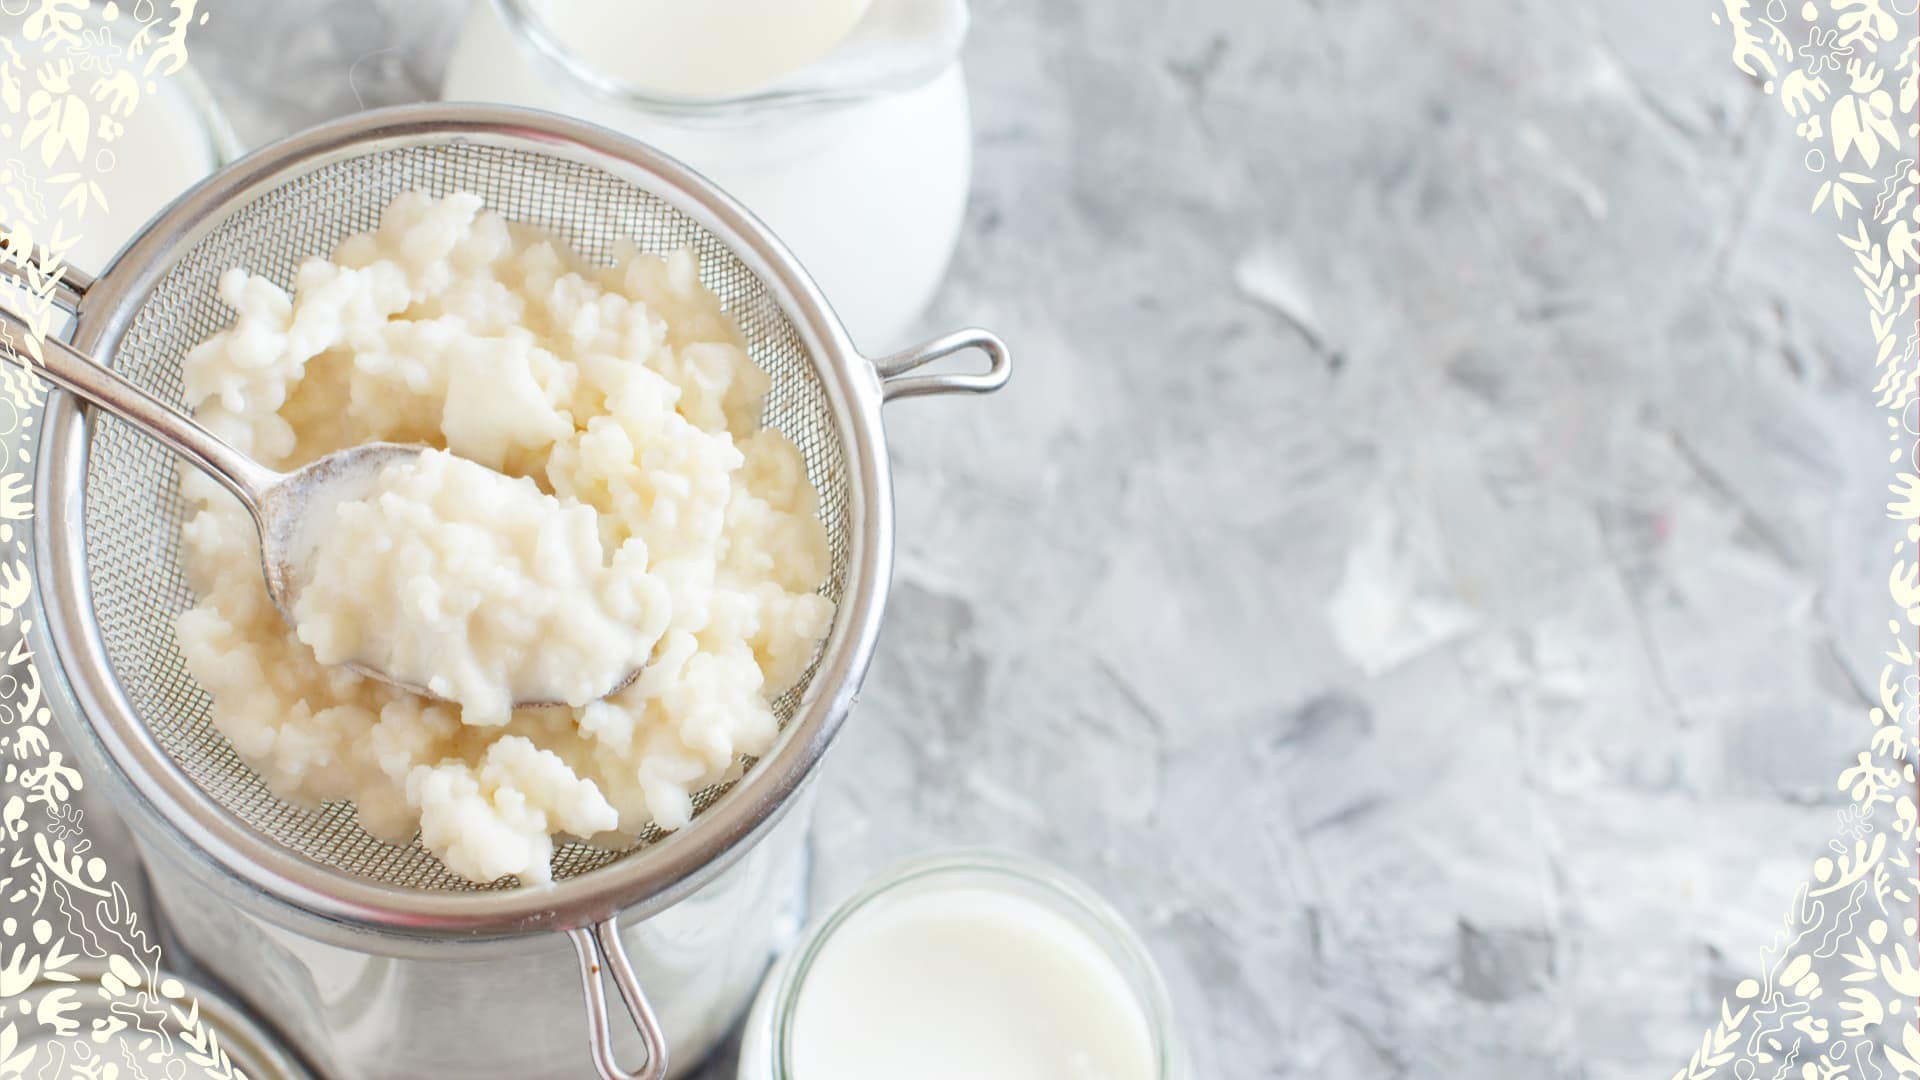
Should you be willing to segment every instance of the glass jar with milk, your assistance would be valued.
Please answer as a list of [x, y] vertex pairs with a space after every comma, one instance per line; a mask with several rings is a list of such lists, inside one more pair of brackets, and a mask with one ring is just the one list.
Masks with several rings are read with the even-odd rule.
[[442, 97], [538, 107], [593, 121], [650, 143], [706, 174], [760, 216], [806, 265], [861, 347], [871, 354], [900, 346], [943, 276], [961, 221], [968, 188], [970, 137], [964, 80], [957, 58], [968, 18], [963, 0], [526, 0], [476, 0], [447, 69]]
[[1131, 930], [1102, 899], [1058, 870], [1025, 857], [990, 851], [960, 851], [921, 856], [885, 872], [822, 920], [767, 977], [747, 1022], [737, 1080], [860, 1080], [908, 1077], [925, 1080], [1186, 1080], [1188, 1067], [1158, 970]]
[[[241, 146], [235, 133], [192, 67], [185, 66], [169, 74], [153, 74], [130, 115], [123, 116], [118, 135], [110, 144], [95, 144], [91, 153], [77, 163], [68, 157], [49, 162], [37, 153], [21, 151], [12, 139], [0, 157], [0, 180], [17, 198], [45, 204], [57, 174], [84, 172], [98, 188], [100, 201], [80, 219], [79, 238], [65, 254], [67, 264], [92, 276], [102, 272], [121, 247], [162, 208], [222, 164], [240, 155]], [[125, 40], [138, 32], [138, 25], [109, 4], [75, 12], [82, 28], [72, 35], [76, 43], [64, 47], [26, 39], [20, 21], [6, 22], [5, 46], [34, 65], [56, 62], [96, 73], [122, 61]]]

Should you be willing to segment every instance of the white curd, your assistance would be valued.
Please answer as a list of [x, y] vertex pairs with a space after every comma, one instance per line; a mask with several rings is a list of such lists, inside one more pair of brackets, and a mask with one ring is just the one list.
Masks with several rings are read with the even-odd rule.
[[[475, 505], [471, 476], [449, 456], [423, 463], [355, 513], [359, 552], [343, 546], [297, 637], [270, 602], [257, 562], [257, 537], [240, 503], [198, 471], [183, 469], [182, 490], [193, 511], [182, 529], [186, 570], [199, 598], [176, 627], [190, 671], [212, 697], [211, 719], [278, 794], [298, 801], [351, 800], [369, 830], [398, 842], [414, 833], [456, 873], [472, 879], [546, 880], [555, 834], [617, 843], [653, 824], [673, 830], [690, 820], [692, 795], [771, 746], [777, 725], [767, 701], [801, 675], [829, 627], [833, 605], [818, 593], [828, 569], [828, 546], [806, 470], [793, 443], [758, 420], [768, 384], [686, 251], [664, 258], [627, 252], [609, 266], [587, 265], [543, 233], [506, 222], [471, 195], [399, 197], [376, 229], [299, 268], [292, 293], [237, 268], [219, 282], [235, 323], [190, 351], [182, 368], [187, 396], [202, 423], [267, 465], [286, 470], [344, 446], [375, 440], [426, 444], [519, 481], [492, 506]], [[497, 697], [460, 702], [469, 683], [511, 683], [494, 662], [564, 686], [567, 698], [641, 649], [649, 643], [643, 674], [619, 694], [578, 707], [499, 710]], [[326, 662], [376, 648], [395, 618], [428, 635], [409, 662], [447, 679], [452, 703], [415, 695]], [[563, 607], [590, 590], [588, 611]]]
[[465, 724], [505, 724], [514, 702], [546, 702], [582, 706], [607, 694], [646, 661], [665, 626], [670, 604], [663, 581], [648, 574], [645, 542], [630, 536], [608, 559], [592, 506], [562, 503], [526, 478], [512, 478], [438, 450], [381, 468], [367, 496], [343, 502], [320, 523], [293, 609], [297, 635], [324, 665], [355, 661], [461, 705]]

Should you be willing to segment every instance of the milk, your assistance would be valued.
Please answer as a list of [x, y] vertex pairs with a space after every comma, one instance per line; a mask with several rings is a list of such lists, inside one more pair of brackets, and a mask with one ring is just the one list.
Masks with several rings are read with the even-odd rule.
[[[102, 150], [97, 144], [82, 167], [99, 186], [107, 204], [90, 206], [79, 220], [80, 238], [67, 254], [67, 263], [94, 275], [159, 211], [230, 156], [232, 136], [188, 71], [153, 80], [153, 91], [143, 96], [124, 124], [123, 132]], [[44, 166], [38, 153], [21, 154], [9, 143], [6, 165], [9, 184], [26, 184], [47, 193], [56, 190], [48, 183], [51, 176], [76, 170], [71, 157], [63, 157], [51, 167]], [[14, 45], [25, 56], [38, 58], [37, 48], [15, 40]]]
[[887, 899], [860, 913], [834, 935], [812, 965], [794, 1012], [791, 1070], [795, 1080], [964, 1080], [1156, 1080], [1156, 1051], [1145, 1013], [1123, 974], [1103, 950], [1068, 919], [1034, 899], [987, 887], [961, 886]]
[[630, 88], [669, 97], [720, 97], [755, 91], [820, 58], [843, 39], [866, 12], [870, 0], [616, 0], [537, 0], [532, 8], [553, 38], [593, 67]]
[[[67, 266], [96, 277], [145, 224], [181, 194], [238, 152], [237, 140], [189, 67], [172, 75], [155, 77], [112, 143], [91, 142], [85, 162], [77, 163], [67, 154], [48, 167], [37, 150], [23, 153], [15, 140], [0, 140], [0, 182], [45, 203], [49, 221], [60, 215], [55, 205], [66, 185], [51, 184], [52, 176], [80, 171], [98, 186], [105, 205], [93, 203], [77, 219], [76, 239], [64, 254]], [[0, 279], [0, 305], [19, 313], [39, 306], [21, 285]], [[15, 38], [8, 43], [31, 63], [39, 64], [45, 55], [38, 44]], [[55, 308], [46, 329], [52, 336], [69, 337], [72, 319]]]
[[738, 1073], [741, 1080], [1174, 1080], [1187, 1075], [1159, 976], [1133, 936], [1100, 900], [1049, 868], [1016, 856], [964, 852], [916, 859], [885, 876], [825, 919], [767, 979], [746, 1027]]

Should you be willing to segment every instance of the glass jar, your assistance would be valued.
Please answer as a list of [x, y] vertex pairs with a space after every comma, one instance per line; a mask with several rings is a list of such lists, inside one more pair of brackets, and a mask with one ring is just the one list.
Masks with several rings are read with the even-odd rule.
[[[111, 143], [95, 146], [81, 166], [101, 189], [105, 205], [91, 207], [80, 220], [79, 237], [65, 255], [70, 264], [94, 276], [106, 270], [108, 261], [159, 211], [215, 169], [240, 155], [240, 141], [190, 64], [170, 74], [150, 76], [146, 90]], [[18, 198], [44, 206], [53, 192], [52, 177], [74, 171], [74, 163], [64, 159], [50, 166], [36, 153], [23, 153], [10, 142], [6, 153], [0, 153], [0, 182]], [[100, 7], [88, 7], [83, 14], [85, 30], [80, 43], [58, 54], [67, 62], [103, 66], [121, 63], [116, 37], [129, 33], [125, 23], [109, 20]], [[21, 26], [13, 23], [7, 46], [36, 65], [47, 55], [40, 44], [20, 38]]]
[[[246, 883], [168, 824], [116, 767], [57, 663], [41, 667], [47, 704], [91, 791], [101, 796], [129, 826], [166, 936], [167, 956], [205, 975], [273, 1027], [282, 1043], [322, 1075], [387, 1080], [456, 1076], [466, 1080], [532, 1080], [595, 1075], [580, 1028], [582, 993], [578, 961], [546, 933], [499, 939], [427, 943], [377, 934], [313, 916]], [[786, 814], [745, 855], [693, 894], [649, 917], [621, 923], [621, 942], [650, 996], [669, 1047], [669, 1080], [698, 1072], [748, 1007], [769, 965], [803, 923], [812, 787], [798, 793]], [[610, 1032], [619, 1061], [642, 1061], [646, 1052], [631, 1024], [614, 1024]], [[56, 656], [40, 617], [27, 630], [35, 656]]]
[[[1109, 970], [1074, 983], [1094, 998], [1093, 983], [1115, 979], [1117, 991], [1137, 1009], [1138, 1026], [1123, 1023], [1127, 1038], [1140, 1040], [1142, 1065], [1134, 1074], [1158, 1080], [1187, 1080], [1185, 1051], [1178, 1037], [1168, 996], [1154, 963], [1135, 934], [1106, 902], [1085, 886], [1055, 868], [1026, 857], [993, 851], [964, 850], [917, 857], [883, 872], [808, 931], [765, 981], [747, 1022], [738, 1072], [739, 1080], [820, 1080], [798, 1071], [800, 1031], [806, 1024], [802, 1004], [821, 971], [823, 957], [831, 957], [843, 935], [861, 930], [905, 901], [964, 893], [1009, 901], [1041, 913], [1054, 925], [1039, 936], [1080, 951]], [[966, 1027], [976, 1042], [988, 1034], [980, 1025], [945, 1016], [942, 1021]], [[862, 1017], [866, 1031], [883, 1026], [882, 1019]], [[1030, 951], [1030, 941], [1000, 943]], [[991, 953], [994, 943], [982, 941], [981, 955]]]
[[901, 346], [941, 280], [959, 232], [969, 185], [971, 146], [965, 83], [957, 55], [967, 17], [961, 0], [876, 0], [846, 39], [820, 59], [770, 85], [726, 97], [676, 98], [637, 88], [591, 63], [567, 42], [579, 28], [560, 26], [539, 0], [478, 0], [461, 31], [443, 82], [442, 97], [542, 108], [601, 124], [658, 147], [708, 176], [764, 220], [810, 271], [864, 352], [889, 352]]
[[[23, 1015], [60, 1016], [73, 1033], [59, 1037], [50, 1025], [28, 1024], [16, 1045], [37, 1077], [127, 1075], [116, 1071], [124, 1064], [134, 1063], [133, 1076], [144, 1076], [137, 1063], [158, 1064], [167, 1057], [162, 1076], [184, 1076], [192, 1046], [179, 1039], [168, 1053], [149, 1031], [156, 1007], [192, 1015], [215, 1040], [233, 1075], [253, 1080], [316, 1080], [315, 1074], [254, 1017], [215, 987], [161, 968], [155, 986], [135, 991], [130, 1000], [101, 991], [115, 977], [108, 962], [84, 957], [52, 973], [45, 973], [5, 1002]], [[137, 1026], [129, 1026], [128, 1017], [140, 1017]]]

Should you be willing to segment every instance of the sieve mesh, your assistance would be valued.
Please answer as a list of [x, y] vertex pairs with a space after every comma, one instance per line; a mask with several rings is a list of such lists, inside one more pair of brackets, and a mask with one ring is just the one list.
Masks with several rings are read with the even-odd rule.
[[[621, 239], [657, 254], [690, 247], [700, 258], [702, 279], [738, 323], [753, 361], [770, 375], [771, 390], [762, 419], [795, 442], [817, 491], [833, 560], [823, 592], [846, 617], [842, 596], [849, 569], [848, 470], [839, 425], [802, 339], [765, 284], [712, 232], [634, 182], [581, 162], [529, 150], [471, 143], [387, 147], [323, 164], [227, 209], [144, 298], [108, 360], [128, 379], [173, 404], [184, 404], [179, 362], [186, 350], [232, 321], [215, 288], [221, 273], [237, 265], [290, 289], [299, 263], [328, 253], [343, 237], [375, 227], [386, 204], [404, 191], [473, 192], [508, 219], [545, 227], [591, 260], [604, 262]], [[185, 508], [177, 489], [177, 458], [123, 422], [96, 413], [85, 481], [85, 557], [96, 617], [116, 679], [159, 744], [213, 802], [280, 845], [338, 871], [392, 886], [433, 890], [499, 889], [512, 880], [479, 886], [451, 874], [416, 841], [404, 846], [381, 842], [360, 829], [346, 803], [309, 808], [278, 799], [237, 755], [209, 719], [210, 700], [189, 675], [174, 633], [175, 618], [194, 601], [177, 548]], [[555, 852], [554, 877], [568, 878], [606, 865], [624, 854], [570, 842]], [[818, 657], [798, 683], [772, 703], [784, 727], [820, 665]], [[726, 792], [718, 784], [695, 797], [696, 817]], [[639, 851], [662, 835], [652, 830], [631, 850]]]

